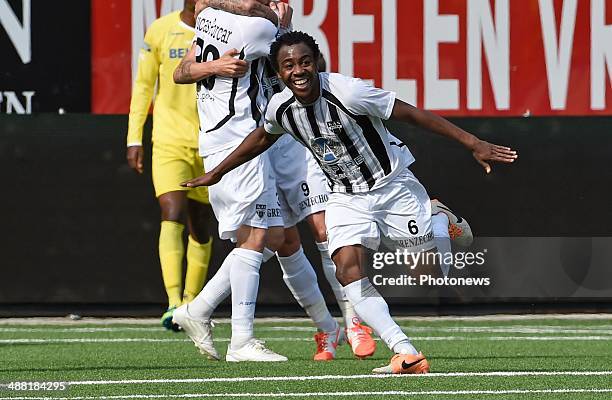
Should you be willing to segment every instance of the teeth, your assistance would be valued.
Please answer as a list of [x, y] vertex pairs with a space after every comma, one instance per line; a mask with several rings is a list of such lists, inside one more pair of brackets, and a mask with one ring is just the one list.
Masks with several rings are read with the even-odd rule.
[[295, 84], [298, 85], [302, 85], [306, 83], [307, 81], [308, 80], [305, 79], [301, 80], [295, 81]]

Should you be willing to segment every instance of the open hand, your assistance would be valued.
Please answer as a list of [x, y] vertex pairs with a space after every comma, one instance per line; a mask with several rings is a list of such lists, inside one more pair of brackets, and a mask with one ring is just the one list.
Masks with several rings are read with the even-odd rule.
[[222, 177], [210, 172], [204, 175], [179, 184], [183, 187], [193, 188], [203, 186], [211, 186], [219, 182]]
[[234, 57], [239, 56], [240, 52], [236, 49], [230, 49], [221, 57], [216, 61], [217, 65], [217, 70], [216, 75], [229, 78], [241, 78], [247, 73], [249, 65], [245, 60], [241, 60]]
[[518, 157], [517, 152], [508, 147], [496, 145], [485, 141], [479, 140], [472, 149], [473, 153], [472, 153], [477, 162], [484, 168], [487, 174], [491, 172], [491, 165], [486, 161], [493, 161], [505, 163], [513, 163]]

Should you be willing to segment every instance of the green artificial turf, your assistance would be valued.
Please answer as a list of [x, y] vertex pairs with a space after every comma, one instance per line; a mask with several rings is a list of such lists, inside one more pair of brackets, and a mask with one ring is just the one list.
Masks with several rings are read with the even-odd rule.
[[[202, 357], [183, 333], [169, 333], [156, 324], [108, 324], [91, 320], [59, 325], [5, 324], [0, 319], [0, 383], [20, 382], [69, 382], [66, 391], [18, 391], [0, 388], [0, 398], [103, 398], [110, 395], [119, 398], [194, 398], [217, 395], [213, 398], [233, 398], [232, 393], [248, 398], [306, 398], [386, 399], [390, 398], [463, 399], [612, 399], [612, 319], [562, 319], [530, 320], [521, 318], [512, 320], [401, 320], [400, 324], [413, 340], [414, 345], [427, 356], [432, 368], [429, 376], [378, 377], [370, 374], [372, 369], [387, 363], [392, 354], [379, 340], [377, 354], [366, 360], [356, 360], [346, 345], [340, 347], [335, 362], [312, 362], [315, 345], [312, 339], [314, 330], [307, 321], [260, 322], [256, 326], [256, 335], [265, 340], [270, 348], [288, 357], [290, 361], [283, 363], [232, 363], [209, 361]], [[218, 349], [225, 353], [230, 332], [229, 323], [219, 323], [214, 331]], [[491, 375], [451, 376], [446, 373], [524, 371], [524, 376]], [[571, 373], [563, 375], [536, 375], [537, 371]], [[316, 380], [310, 377], [326, 375], [331, 377]], [[272, 377], [256, 380], [252, 377]], [[598, 371], [608, 372], [594, 376]], [[222, 377], [221, 381], [208, 380]], [[285, 381], [278, 377], [291, 377]]]

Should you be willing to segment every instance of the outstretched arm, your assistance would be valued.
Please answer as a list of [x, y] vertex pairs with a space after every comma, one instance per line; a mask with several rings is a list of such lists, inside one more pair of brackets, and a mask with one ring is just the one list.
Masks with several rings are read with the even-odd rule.
[[236, 49], [232, 49], [227, 52], [220, 58], [216, 60], [199, 63], [195, 60], [196, 45], [194, 44], [188, 53], [184, 57], [175, 70], [173, 76], [174, 82], [178, 84], [191, 84], [214, 75], [231, 78], [235, 78], [244, 76], [248, 70], [248, 62], [235, 58], [239, 53]]
[[275, 25], [278, 26], [279, 18], [275, 12], [269, 7], [271, 0], [203, 0], [203, 3], [207, 6], [225, 11], [234, 14], [255, 17], [261, 17], [267, 19]]
[[461, 143], [470, 150], [478, 163], [485, 169], [486, 173], [491, 173], [491, 167], [486, 161], [494, 161], [506, 163], [513, 163], [518, 157], [517, 152], [508, 147], [492, 144], [482, 140], [458, 127], [447, 120], [433, 113], [412, 106], [400, 100], [396, 100], [390, 119], [411, 123], [428, 130], [455, 140]]
[[182, 183], [181, 186], [186, 187], [212, 186], [220, 181], [224, 175], [241, 165], [251, 160], [271, 147], [274, 143], [281, 135], [272, 135], [267, 133], [263, 127], [259, 127], [246, 137], [244, 141], [226, 158], [216, 167], [202, 176]]

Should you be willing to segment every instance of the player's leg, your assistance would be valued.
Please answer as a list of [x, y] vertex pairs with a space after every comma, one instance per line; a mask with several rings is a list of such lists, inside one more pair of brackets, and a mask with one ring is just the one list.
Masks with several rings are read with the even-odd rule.
[[[389, 348], [399, 356], [393, 358], [391, 364], [396, 366], [390, 370], [395, 373], [410, 373], [425, 372], [429, 369], [427, 363], [418, 353], [406, 335], [392, 319], [386, 302], [364, 274], [362, 268], [366, 260], [365, 246], [371, 249], [377, 249], [380, 243], [382, 233], [389, 234], [389, 228], [384, 232], [379, 228], [386, 222], [383, 218], [394, 212], [384, 213], [387, 208], [392, 211], [394, 199], [404, 208], [403, 200], [397, 193], [402, 187], [401, 182], [396, 185], [398, 190], [384, 197], [385, 188], [365, 194], [354, 194], [332, 193], [327, 205], [326, 220], [330, 252], [337, 269], [336, 273], [338, 281], [342, 284], [347, 297], [360, 317], [373, 328]], [[429, 231], [430, 209], [417, 203], [419, 214], [427, 214], [424, 230]], [[402, 361], [408, 361], [407, 365], [415, 363], [407, 368], [394, 368], [401, 365]], [[410, 208], [404, 217], [411, 217]], [[398, 232], [402, 234], [411, 235], [407, 232]], [[402, 212], [403, 208], [398, 208], [397, 212]], [[404, 225], [408, 226], [407, 220]]]
[[331, 258], [329, 251], [327, 239], [327, 228], [325, 224], [325, 212], [321, 211], [309, 215], [306, 219], [313, 235], [321, 256], [323, 271], [330, 285], [335, 296], [345, 322], [345, 330], [348, 341], [355, 356], [361, 358], [365, 358], [373, 355], [376, 350], [376, 343], [371, 335], [372, 331], [370, 327], [364, 325], [346, 296], [343, 288], [336, 277], [336, 267]]
[[441, 255], [441, 267], [443, 275], [447, 276], [453, 264], [451, 241], [456, 244], [465, 247], [469, 247], [473, 241], [473, 237], [471, 229], [466, 219], [458, 215], [438, 200], [435, 199], [431, 201], [432, 209], [432, 226], [435, 240], [438, 251]]
[[186, 207], [186, 191], [178, 185], [182, 177], [191, 175], [190, 168], [180, 147], [162, 144], [153, 146], [152, 169], [153, 183], [160, 207], [161, 213], [161, 222], [159, 238], [159, 256], [163, 280], [168, 298], [168, 310], [162, 317], [162, 324], [168, 329], [175, 328], [172, 324], [172, 314], [174, 309], [182, 304], [183, 280], [183, 260], [185, 252], [185, 247], [183, 239], [184, 223]]
[[213, 241], [209, 231], [213, 216], [212, 210], [209, 204], [205, 204], [188, 198], [188, 213], [187, 224], [189, 232], [186, 257], [187, 261], [187, 269], [185, 277], [185, 282], [183, 294], [183, 302], [190, 302], [200, 292], [203, 287], [207, 274], [212, 251], [212, 247]]
[[[187, 226], [189, 230], [189, 235], [187, 247], [187, 267], [183, 295], [183, 302], [190, 302], [201, 290], [206, 279], [212, 251], [213, 242], [211, 228], [214, 216], [208, 197], [208, 189], [205, 187], [200, 187], [189, 191], [187, 195], [188, 199], [187, 206]], [[197, 149], [185, 149], [191, 157], [191, 177], [199, 176], [204, 170], [202, 159], [199, 156]]]
[[182, 221], [182, 215], [184, 211], [186, 199], [185, 192], [175, 191], [166, 193], [158, 197], [161, 213], [161, 224], [159, 238], [159, 257], [164, 285], [168, 298], [168, 309], [162, 317], [162, 325], [168, 329], [173, 329], [171, 322], [173, 310], [182, 304], [183, 278], [183, 261], [185, 249], [183, 238], [183, 232], [185, 227]]
[[375, 372], [402, 373], [425, 373], [430, 370], [426, 359], [416, 350], [406, 335], [392, 318], [385, 300], [372, 285], [367, 277], [363, 276], [361, 266], [364, 261], [365, 253], [363, 247], [358, 245], [340, 247], [333, 255], [333, 259], [337, 267], [337, 278], [344, 286], [347, 296], [357, 312], [379, 335], [384, 342], [397, 355], [392, 358], [391, 364], [384, 370], [379, 370]]
[[[229, 253], [218, 272], [213, 276], [200, 293], [193, 301], [178, 309], [175, 315], [175, 319], [187, 321], [188, 327], [183, 328], [199, 349], [214, 358], [219, 358], [213, 346], [209, 320], [210, 316], [218, 304], [231, 293], [232, 301], [232, 340], [225, 359], [229, 361], [283, 361], [287, 359], [266, 349], [261, 342], [253, 338], [253, 320], [259, 283], [259, 271], [263, 257], [262, 252], [265, 244], [267, 225], [267, 205], [274, 193], [267, 181], [269, 167], [267, 158], [260, 156], [237, 168], [227, 175], [216, 185], [209, 188], [210, 203], [218, 220], [219, 236], [223, 239], [230, 239], [238, 244], [236, 248]], [[229, 149], [209, 156], [205, 159], [206, 169], [212, 169], [233, 150]], [[235, 182], [242, 182], [238, 190]]]
[[315, 336], [317, 344], [317, 351], [313, 359], [319, 361], [335, 359], [336, 347], [344, 341], [344, 335], [339, 325], [329, 312], [324, 298], [319, 288], [315, 271], [303, 250], [299, 233], [297, 227], [293, 226], [285, 229], [285, 242], [277, 251], [279, 263], [283, 272], [283, 279], [296, 300], [310, 317], [319, 331]]

